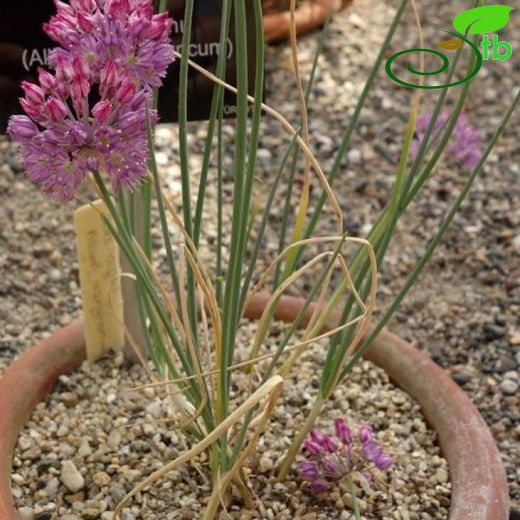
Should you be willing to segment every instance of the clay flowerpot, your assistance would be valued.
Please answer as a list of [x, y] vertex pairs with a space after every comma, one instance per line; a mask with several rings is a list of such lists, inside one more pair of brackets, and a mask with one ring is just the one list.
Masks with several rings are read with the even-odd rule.
[[[493, 438], [482, 417], [466, 395], [447, 373], [423, 354], [396, 336], [384, 331], [374, 342], [366, 357], [385, 370], [393, 381], [412, 396], [420, 404], [425, 417], [437, 433], [442, 452], [448, 461], [452, 488], [452, 498], [449, 520], [508, 520], [508, 488], [500, 457]], [[17, 437], [35, 407], [48, 393], [59, 376], [78, 367], [85, 358], [82, 323], [77, 320], [25, 352], [5, 373], [0, 382], [0, 520], [19, 520], [10, 488], [11, 460]], [[292, 321], [303, 304], [303, 299], [285, 297], [280, 300], [275, 318], [285, 321]], [[252, 301], [245, 313], [248, 319], [257, 319], [261, 315], [270, 295], [259, 294]]]
[[[295, 12], [295, 22], [297, 34], [302, 34], [316, 30], [323, 25], [330, 13], [336, 11], [346, 8], [351, 2], [351, 0], [310, 0], [298, 6]], [[276, 41], [288, 38], [290, 33], [290, 12], [288, 9], [289, 2], [283, 2], [285, 9], [276, 9], [277, 5], [282, 3], [278, 0], [272, 0], [265, 2], [268, 6], [264, 14], [264, 33], [267, 41]]]

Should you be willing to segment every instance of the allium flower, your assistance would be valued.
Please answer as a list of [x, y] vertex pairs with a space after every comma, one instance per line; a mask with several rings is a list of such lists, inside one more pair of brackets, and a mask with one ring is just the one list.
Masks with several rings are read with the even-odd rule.
[[369, 425], [364, 425], [356, 436], [341, 417], [335, 420], [335, 438], [325, 434], [313, 428], [304, 443], [304, 449], [307, 454], [308, 458], [300, 462], [298, 468], [300, 478], [306, 482], [313, 493], [321, 493], [329, 490], [334, 482], [340, 481], [348, 476], [353, 472], [360, 474], [368, 481], [372, 480], [372, 470], [387, 471], [392, 465], [392, 459], [374, 441], [373, 428]]
[[[75, 190], [90, 170], [106, 172], [116, 192], [123, 185], [133, 189], [146, 174], [148, 151], [146, 106], [152, 106], [152, 88], [159, 86], [168, 66], [173, 60], [172, 48], [169, 42], [171, 21], [166, 14], [154, 15], [151, 0], [73, 0], [68, 4], [55, 0], [57, 13], [44, 28], [49, 35], [63, 47], [51, 51], [49, 58], [50, 72], [40, 69], [38, 85], [26, 82], [22, 84], [25, 96], [20, 102], [27, 116], [12, 116], [8, 129], [10, 136], [21, 145], [22, 160], [31, 180], [42, 185], [45, 192], [57, 196], [65, 201], [72, 199]], [[151, 109], [150, 116], [153, 125], [157, 120], [157, 113]]]
[[[454, 128], [451, 140], [446, 148], [446, 152], [453, 157], [461, 162], [466, 168], [470, 169], [475, 167], [480, 159], [481, 153], [480, 149], [482, 137], [479, 131], [473, 127], [464, 113], [460, 113]], [[432, 117], [432, 113], [425, 113], [417, 118], [416, 133], [411, 145], [411, 153], [413, 157], [417, 154]], [[452, 113], [448, 110], [444, 110], [437, 119], [434, 126], [431, 139], [436, 139]]]

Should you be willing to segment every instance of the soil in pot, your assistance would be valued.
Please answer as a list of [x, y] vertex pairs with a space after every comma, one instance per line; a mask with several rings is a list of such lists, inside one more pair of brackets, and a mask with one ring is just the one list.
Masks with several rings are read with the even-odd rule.
[[[84, 364], [75, 374], [61, 377], [54, 391], [37, 408], [20, 436], [13, 460], [13, 494], [23, 520], [32, 519], [43, 513], [58, 520], [108, 519], [117, 503], [142, 479], [185, 450], [184, 441], [168, 417], [162, 391], [150, 389], [135, 392], [134, 387], [149, 382], [146, 372], [141, 366], [124, 367], [121, 357], [108, 357], [95, 365]], [[377, 439], [394, 458], [396, 465], [383, 477], [384, 485], [372, 485], [373, 494], [361, 494], [364, 519], [447, 519], [450, 500], [450, 487], [447, 462], [441, 457], [435, 441], [435, 433], [428, 429], [418, 407], [408, 395], [392, 385], [382, 370], [366, 361], [357, 367], [346, 384], [338, 388], [318, 420], [317, 427], [324, 431], [332, 431], [334, 418], [342, 415], [354, 428], [368, 422], [373, 424]], [[284, 520], [299, 518], [320, 520], [352, 518], [348, 495], [339, 489], [323, 495], [312, 495], [303, 488], [295, 470], [282, 484], [275, 480], [275, 469], [291, 439], [300, 426], [317, 392], [316, 366], [323, 357], [324, 344], [317, 344], [307, 350], [295, 375], [287, 383], [269, 429], [261, 439], [257, 455], [249, 465], [250, 484], [259, 501], [257, 511], [245, 511], [237, 501], [228, 505], [229, 517], [243, 520], [257, 518]], [[204, 476], [205, 458], [196, 460], [202, 475], [193, 465], [186, 465], [137, 497], [123, 512], [123, 520], [170, 520], [199, 518], [210, 493], [210, 487]], [[247, 355], [244, 346], [250, 345], [255, 323], [245, 323], [241, 333], [239, 358]], [[238, 405], [243, 399], [247, 376], [237, 372], [233, 396]], [[266, 348], [274, 348], [276, 329]]]

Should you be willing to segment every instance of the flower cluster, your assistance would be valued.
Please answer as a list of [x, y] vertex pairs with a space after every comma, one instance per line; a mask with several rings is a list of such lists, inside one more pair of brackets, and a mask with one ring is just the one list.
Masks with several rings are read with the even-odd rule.
[[[20, 101], [26, 115], [12, 116], [8, 129], [10, 136], [21, 145], [22, 159], [30, 179], [42, 185], [45, 192], [57, 196], [65, 201], [72, 199], [75, 190], [89, 171], [103, 170], [109, 176], [115, 192], [123, 185], [132, 188], [145, 176], [148, 153], [147, 128], [147, 105], [152, 106], [152, 88], [159, 86], [173, 57], [170, 41], [171, 21], [166, 13], [154, 15], [151, 0], [71, 0], [69, 4], [56, 0], [57, 13], [43, 28], [60, 46], [49, 53], [49, 65], [52, 72], [40, 69], [38, 84], [24, 82], [22, 86], [25, 96]], [[151, 124], [157, 121], [156, 111], [149, 109]]]
[[[480, 147], [482, 138], [480, 132], [473, 127], [464, 113], [461, 113], [457, 120], [451, 137], [451, 141], [446, 148], [447, 153], [461, 162], [468, 169], [474, 168], [477, 164], [481, 155]], [[427, 129], [431, 121], [432, 113], [425, 113], [418, 117], [416, 127], [416, 134], [411, 145], [411, 153], [413, 157], [417, 154], [425, 135]], [[432, 134], [434, 140], [438, 135], [447, 122], [451, 114], [450, 110], [444, 110], [439, 116], [435, 122]]]
[[330, 489], [331, 484], [341, 480], [354, 472], [360, 473], [367, 480], [372, 479], [371, 472], [376, 468], [381, 471], [387, 471], [392, 465], [392, 459], [377, 444], [374, 440], [373, 431], [370, 425], [363, 426], [356, 437], [343, 419], [337, 418], [335, 422], [335, 437], [324, 434], [313, 428], [304, 443], [304, 449], [308, 456], [306, 460], [299, 462], [299, 473], [301, 478], [308, 483], [312, 491], [316, 493], [321, 493]]

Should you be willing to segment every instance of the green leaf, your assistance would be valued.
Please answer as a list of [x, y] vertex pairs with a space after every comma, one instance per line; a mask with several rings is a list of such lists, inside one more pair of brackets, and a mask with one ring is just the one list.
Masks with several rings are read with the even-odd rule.
[[508, 24], [511, 12], [514, 8], [504, 5], [489, 5], [466, 10], [455, 17], [453, 24], [454, 28], [461, 34], [483, 34], [497, 31]]

